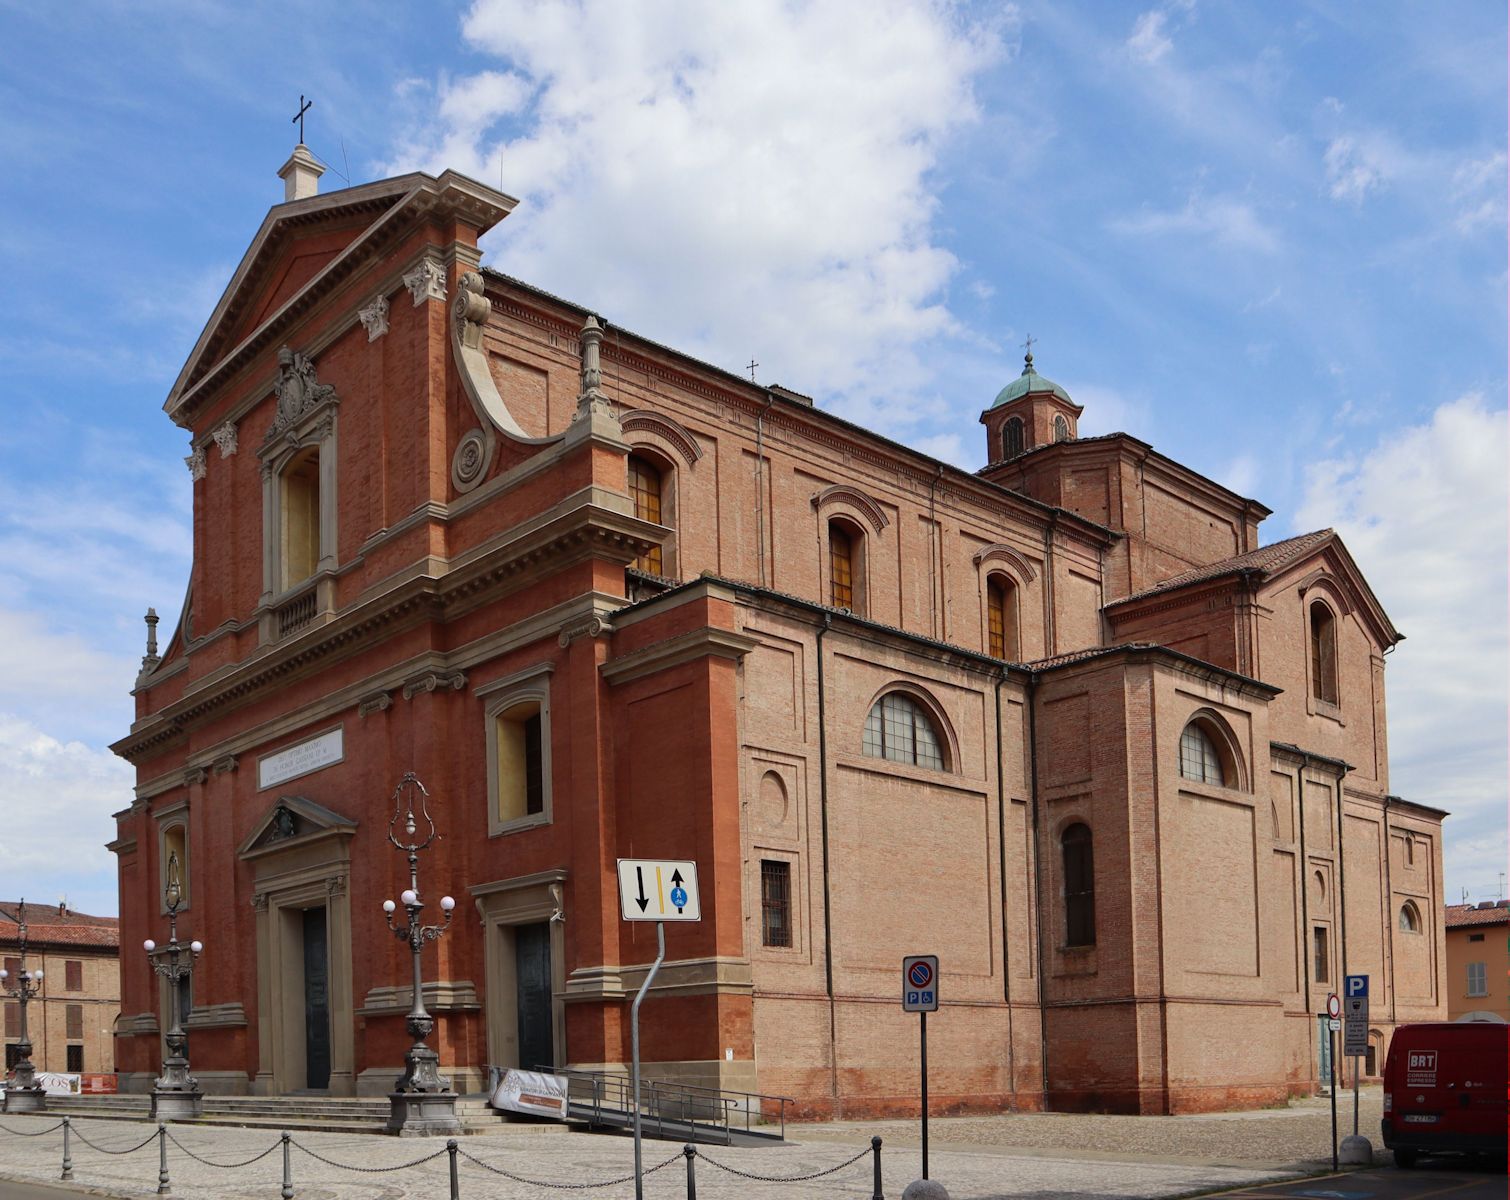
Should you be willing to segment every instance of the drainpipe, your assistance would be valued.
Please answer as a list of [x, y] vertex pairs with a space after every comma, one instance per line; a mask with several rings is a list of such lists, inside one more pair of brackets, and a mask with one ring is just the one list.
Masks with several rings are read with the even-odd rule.
[[[1344, 770], [1338, 777], [1335, 785], [1337, 805], [1337, 873], [1338, 877], [1337, 892], [1339, 919], [1339, 945], [1340, 973], [1345, 979], [1347, 972], [1347, 937], [1345, 885], [1343, 790], [1343, 781], [1349, 769], [1344, 765]], [[1356, 1092], [1358, 1084], [1356, 1073], [1356, 1058], [1353, 1064], [1352, 1086]]]
[[1314, 1041], [1316, 1015], [1312, 1007], [1311, 982], [1314, 966], [1311, 954], [1312, 931], [1309, 918], [1308, 893], [1310, 870], [1305, 838], [1305, 784], [1304, 773], [1309, 761], [1308, 756], [1302, 752], [1301, 761], [1296, 773], [1296, 803], [1298, 814], [1300, 871], [1299, 878], [1302, 924], [1301, 950], [1302, 954], [1302, 979], [1308, 1026], [1308, 1043], [1312, 1045], [1311, 1062], [1315, 1066], [1317, 1046]]
[[1391, 861], [1392, 853], [1390, 829], [1390, 796], [1386, 793], [1384, 797], [1384, 861], [1386, 876], [1385, 921], [1388, 943], [1389, 962], [1388, 981], [1390, 1008], [1391, 1036], [1396, 1022], [1395, 999], [1395, 947], [1393, 934], [1395, 925], [1394, 906], [1391, 873]]
[[766, 551], [764, 521], [764, 485], [763, 428], [764, 418], [774, 403], [774, 394], [767, 389], [765, 407], [756, 414], [757, 434], [757, 450], [755, 467], [757, 488], [756, 505], [758, 568], [758, 578], [761, 586], [766, 586]]
[[939, 463], [929, 489], [930, 570], [931, 637], [942, 639], [943, 635], [939, 621], [938, 586], [941, 569], [941, 547], [936, 518], [936, 490], [944, 470], [943, 464]]
[[816, 639], [819, 747], [819, 792], [821, 843], [821, 868], [823, 903], [825, 984], [829, 1010], [830, 1037], [831, 1097], [835, 1111], [833, 1115], [838, 1116], [836, 1008], [833, 973], [827, 771], [825, 683], [823, 645], [825, 637], [831, 631], [832, 615], [826, 612]]
[[1000, 924], [1003, 952], [1003, 996], [1007, 1009], [1009, 1073], [1009, 1086], [1014, 1098], [1012, 1106], [1016, 1107], [1015, 1046], [1011, 1000], [1011, 982], [1009, 927], [1006, 903], [1007, 892], [1005, 838], [1005, 808], [1004, 759], [1002, 739], [1002, 688], [1008, 677], [1008, 669], [1003, 665], [995, 685], [996, 746], [997, 752], [998, 846], [998, 868], [1001, 891]]
[[1042, 871], [1040, 862], [1039, 817], [1040, 800], [1038, 782], [1036, 736], [1036, 694], [1037, 674], [1029, 676], [1026, 705], [1028, 716], [1029, 759], [1035, 910], [1034, 930], [1036, 950], [1037, 995], [1040, 1030], [1040, 1051], [1042, 1106], [1047, 1111], [1049, 1098], [1048, 1049], [1045, 999], [1044, 968]]

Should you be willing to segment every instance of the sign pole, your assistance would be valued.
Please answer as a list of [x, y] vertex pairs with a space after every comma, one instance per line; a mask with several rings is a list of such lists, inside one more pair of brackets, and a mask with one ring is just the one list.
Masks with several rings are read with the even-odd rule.
[[1359, 1131], [1359, 1070], [1360, 1058], [1354, 1054], [1351, 1062], [1354, 1099], [1354, 1124], [1353, 1135], [1358, 1137]]
[[922, 1167], [922, 1179], [927, 1180], [929, 1176], [928, 1145], [928, 1081], [926, 1024], [927, 1010], [920, 1011], [921, 1089], [922, 1111], [921, 1130]]
[[1328, 1034], [1331, 1077], [1330, 1097], [1331, 1101], [1332, 1165], [1333, 1173], [1339, 1169], [1338, 1156], [1337, 1104], [1336, 1096], [1337, 1086], [1337, 1035], [1329, 1030]]
[[639, 1019], [640, 1007], [664, 959], [665, 945], [664, 922], [657, 921], [657, 955], [631, 1006], [631, 1027], [633, 1114], [634, 1171], [636, 1200], [643, 1200], [643, 1176], [640, 1089], [641, 1077]]

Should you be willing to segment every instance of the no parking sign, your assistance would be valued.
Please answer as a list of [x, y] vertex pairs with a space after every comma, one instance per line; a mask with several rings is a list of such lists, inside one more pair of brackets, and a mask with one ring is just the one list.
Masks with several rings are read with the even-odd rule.
[[906, 956], [903, 961], [902, 998], [904, 1012], [930, 1012], [938, 1010], [938, 958], [934, 955]]

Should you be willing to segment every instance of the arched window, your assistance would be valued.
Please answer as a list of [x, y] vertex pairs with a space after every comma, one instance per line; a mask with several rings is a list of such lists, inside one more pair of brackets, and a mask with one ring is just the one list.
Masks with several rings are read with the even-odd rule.
[[828, 524], [827, 544], [829, 581], [829, 603], [835, 607], [846, 608], [858, 613], [863, 613], [863, 591], [861, 587], [861, 556], [863, 552], [863, 534], [854, 526], [841, 520], [831, 520]]
[[1024, 449], [1024, 423], [1020, 417], [1011, 417], [1002, 425], [1002, 450], [1003, 458], [1012, 458], [1023, 453]]
[[1204, 783], [1226, 786], [1224, 767], [1213, 738], [1198, 722], [1192, 721], [1185, 727], [1180, 740], [1180, 772], [1182, 777]]
[[1059, 442], [1070, 440], [1070, 432], [1067, 420], [1062, 414], [1055, 416], [1053, 425], [1054, 431], [1054, 441]]
[[320, 486], [320, 449], [312, 446], [294, 457], [284, 469], [280, 478], [281, 499], [280, 584], [285, 591], [315, 574], [321, 552], [320, 539], [321, 509]]
[[[628, 459], [628, 482], [630, 494], [634, 504], [634, 514], [637, 518], [661, 525], [663, 516], [662, 493], [662, 473], [644, 457], [631, 454]], [[646, 554], [636, 559], [634, 565], [639, 569], [655, 575], [663, 574], [663, 555], [660, 545], [648, 550]]]
[[1065, 829], [1061, 837], [1064, 879], [1065, 927], [1065, 946], [1093, 946], [1096, 942], [1093, 851], [1091, 831], [1087, 825], [1078, 822]]
[[1310, 606], [1310, 645], [1312, 694], [1317, 699], [1330, 704], [1338, 704], [1335, 619], [1325, 602], [1317, 601]]
[[939, 770], [946, 769], [941, 740], [928, 714], [919, 702], [906, 694], [894, 692], [881, 697], [872, 707], [866, 719], [863, 736], [863, 753], [867, 756]]
[[1408, 901], [1399, 909], [1399, 928], [1401, 932], [1419, 934], [1422, 928], [1420, 913], [1414, 903]]
[[1017, 599], [1017, 588], [1009, 578], [1001, 574], [993, 574], [987, 580], [987, 615], [988, 653], [997, 658], [1015, 660], [1019, 654]]

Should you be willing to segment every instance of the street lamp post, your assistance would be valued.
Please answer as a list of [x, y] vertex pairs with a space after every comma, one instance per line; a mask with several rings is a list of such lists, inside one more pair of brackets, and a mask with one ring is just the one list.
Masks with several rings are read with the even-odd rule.
[[7, 1113], [42, 1111], [45, 1107], [45, 1090], [36, 1082], [34, 1065], [31, 1061], [32, 1044], [28, 1033], [28, 1006], [31, 999], [41, 990], [44, 974], [42, 970], [29, 972], [26, 964], [27, 942], [27, 928], [24, 898], [18, 905], [16, 920], [18, 931], [19, 963], [16, 979], [12, 983], [7, 970], [0, 968], [0, 985], [7, 994], [17, 999], [19, 1008], [19, 1039], [17, 1043], [19, 1058], [14, 1070], [14, 1081], [4, 1092], [3, 1111]]
[[[410, 883], [399, 899], [407, 915], [407, 924], [395, 925], [394, 914], [398, 906], [391, 898], [382, 904], [389, 929], [410, 948], [412, 971], [412, 1004], [406, 1019], [406, 1029], [414, 1041], [405, 1055], [405, 1069], [390, 1097], [389, 1132], [404, 1136], [454, 1135], [461, 1131], [456, 1111], [457, 1096], [439, 1070], [439, 1054], [425, 1043], [435, 1024], [423, 1003], [421, 954], [425, 941], [440, 938], [451, 922], [456, 902], [451, 896], [444, 896], [439, 903], [445, 919], [441, 925], [424, 926], [419, 918], [423, 910], [418, 883], [418, 854], [435, 840], [436, 828], [427, 808], [428, 793], [416, 775], [411, 771], [404, 775], [394, 793], [394, 814], [388, 826], [388, 839], [408, 857]], [[422, 837], [419, 831], [421, 823], [428, 827]]]
[[182, 897], [182, 886], [177, 852], [169, 852], [164, 897], [170, 920], [170, 941], [160, 954], [154, 940], [147, 939], [143, 944], [153, 971], [168, 981], [170, 1026], [165, 1038], [168, 1054], [163, 1063], [162, 1075], [155, 1081], [151, 1096], [152, 1119], [166, 1120], [192, 1118], [202, 1115], [203, 1097], [197, 1081], [189, 1072], [189, 1062], [186, 1055], [187, 1037], [182, 1026], [184, 1015], [180, 1010], [179, 997], [181, 980], [191, 976], [204, 944], [196, 939], [185, 948], [179, 944], [177, 932], [177, 916]]

